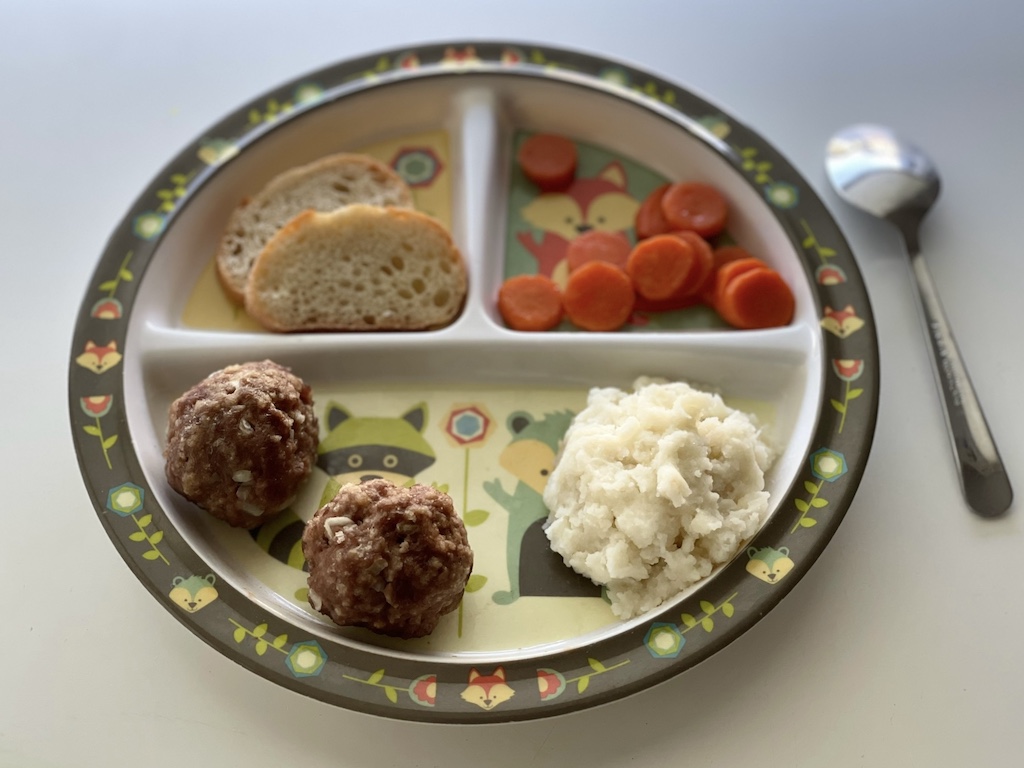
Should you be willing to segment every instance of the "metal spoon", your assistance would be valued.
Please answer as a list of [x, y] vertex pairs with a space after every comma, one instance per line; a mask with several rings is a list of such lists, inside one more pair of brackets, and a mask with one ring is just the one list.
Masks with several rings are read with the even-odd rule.
[[920, 303], [948, 429], [958, 465], [961, 488], [967, 503], [981, 517], [996, 517], [1005, 512], [1011, 504], [1013, 494], [1008, 477], [956, 344], [928, 269], [920, 253], [918, 233], [921, 222], [939, 195], [940, 179], [930, 159], [918, 148], [902, 140], [886, 128], [872, 125], [856, 125], [840, 131], [827, 144], [826, 169], [831, 182], [839, 195], [853, 205], [894, 224], [903, 235], [918, 288]]

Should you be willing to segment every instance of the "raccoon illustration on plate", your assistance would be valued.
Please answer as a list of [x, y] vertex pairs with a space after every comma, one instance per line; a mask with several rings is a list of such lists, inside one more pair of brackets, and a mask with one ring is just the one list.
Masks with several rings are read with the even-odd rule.
[[[356, 416], [337, 402], [329, 402], [324, 413], [328, 431], [318, 447], [317, 466], [329, 476], [319, 502], [319, 507], [335, 496], [341, 485], [384, 477], [399, 486], [413, 483], [416, 476], [435, 462], [437, 456], [423, 435], [428, 419], [428, 410], [425, 403], [418, 403], [398, 417]], [[253, 537], [261, 548], [277, 560], [300, 570], [307, 570], [301, 547], [301, 537], [306, 523], [292, 510], [288, 509], [276, 518], [252, 532]]]

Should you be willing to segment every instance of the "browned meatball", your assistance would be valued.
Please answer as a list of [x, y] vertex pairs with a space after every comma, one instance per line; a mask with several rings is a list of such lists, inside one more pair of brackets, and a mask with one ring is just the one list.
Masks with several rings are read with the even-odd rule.
[[290, 504], [315, 462], [319, 431], [310, 388], [287, 369], [269, 360], [230, 366], [213, 373], [180, 396], [170, 407], [164, 472], [172, 488], [214, 516], [241, 528], [254, 528], [274, 517]]
[[399, 487], [382, 478], [345, 486], [307, 524], [302, 541], [303, 551], [309, 566], [309, 604], [340, 625], [365, 627], [380, 633], [405, 638], [421, 637], [433, 631], [443, 615], [458, 607], [473, 567], [473, 556], [463, 524], [447, 494], [427, 486]]

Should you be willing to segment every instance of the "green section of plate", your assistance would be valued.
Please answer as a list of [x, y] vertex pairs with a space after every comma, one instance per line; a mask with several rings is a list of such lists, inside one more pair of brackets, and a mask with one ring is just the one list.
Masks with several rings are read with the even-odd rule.
[[[564, 287], [569, 271], [565, 258], [570, 241], [587, 231], [596, 230], [622, 234], [633, 244], [637, 240], [634, 228], [636, 212], [642, 202], [654, 189], [670, 180], [625, 156], [587, 142], [575, 141], [578, 159], [576, 178], [566, 190], [541, 193], [524, 175], [515, 158], [522, 145], [533, 133], [520, 130], [514, 137], [507, 211], [507, 235], [505, 245], [505, 278], [526, 274], [543, 274]], [[705, 304], [682, 309], [654, 312], [636, 310], [621, 331], [634, 332], [728, 327], [715, 311]], [[581, 330], [565, 319], [555, 330], [560, 332]], [[726, 231], [713, 241], [714, 245], [732, 243], [732, 238]]]

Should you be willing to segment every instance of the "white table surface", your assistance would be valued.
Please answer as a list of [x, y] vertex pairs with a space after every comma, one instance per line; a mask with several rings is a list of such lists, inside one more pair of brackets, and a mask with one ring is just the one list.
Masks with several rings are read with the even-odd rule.
[[[1021, 766], [1020, 729], [1024, 706], [1024, 524], [1019, 500], [1005, 520], [980, 522], [962, 504], [924, 341], [895, 231], [841, 205], [825, 185], [822, 148], [833, 130], [858, 121], [884, 122], [915, 138], [938, 162], [945, 186], [938, 206], [926, 223], [922, 244], [1016, 489], [1024, 494], [1024, 354], [1018, 317], [1024, 273], [1022, 174], [1024, 170], [1024, 5], [1017, 0], [875, 0], [811, 4], [795, 0], [625, 3], [600, 13], [596, 2], [490, 2], [290, 3], [249, 2], [2, 3], [0, 11], [0, 234], [6, 373], [2, 378], [4, 519], [0, 548], [0, 766], [500, 766], [748, 765], [811, 766]], [[875, 443], [863, 482], [843, 524], [820, 560], [782, 603], [740, 639], [699, 666], [653, 689], [616, 703], [565, 717], [514, 725], [457, 728], [394, 722], [337, 709], [276, 686], [219, 655], [181, 626], [140, 586], [107, 539], [80, 479], [67, 416], [67, 377], [74, 317], [105, 240], [138, 192], [180, 148], [229, 110], [281, 82], [349, 56], [426, 41], [503, 37], [585, 49], [634, 62], [702, 93], [773, 142], [822, 194], [857, 252], [878, 323], [883, 387]]]

